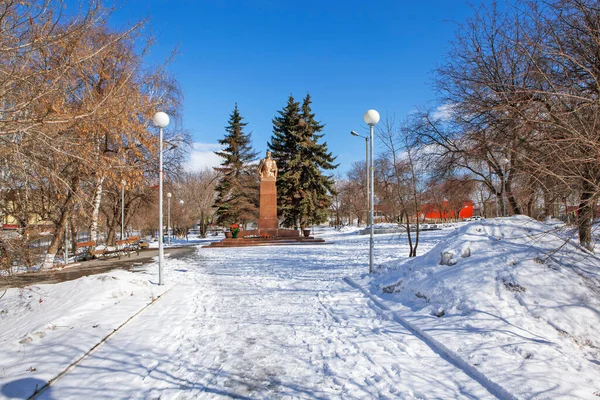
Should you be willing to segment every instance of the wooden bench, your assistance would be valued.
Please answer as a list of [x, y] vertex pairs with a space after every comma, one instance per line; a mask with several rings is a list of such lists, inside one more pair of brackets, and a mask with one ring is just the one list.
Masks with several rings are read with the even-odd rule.
[[135, 251], [139, 256], [140, 247], [139, 242], [141, 237], [137, 236], [132, 236], [123, 240], [119, 240], [115, 242], [116, 248], [105, 247], [101, 249], [96, 249], [96, 243], [92, 241], [83, 242], [79, 242], [75, 245], [77, 249], [84, 249], [84, 254], [90, 256], [90, 258], [104, 258], [116, 256], [120, 259], [122, 255], [126, 255], [130, 257], [130, 254]]
[[96, 245], [97, 244], [93, 241], [88, 241], [84, 242], [79, 242], [75, 243], [76, 250], [77, 249], [79, 249], [83, 248], [85, 252], [86, 251], [89, 250], [95, 247]]
[[92, 241], [87, 241], [83, 242], [79, 242], [75, 243], [76, 251], [76, 255], [83, 255], [84, 259], [91, 258], [95, 258], [103, 253], [104, 249], [96, 250], [96, 242]]
[[116, 256], [120, 259], [122, 255], [126, 255], [130, 258], [131, 253], [135, 251], [137, 255], [139, 255], [140, 247], [138, 243], [141, 237], [138, 236], [132, 236], [126, 239], [115, 241], [116, 249], [111, 249], [105, 248], [102, 254], [104, 258], [112, 256]]

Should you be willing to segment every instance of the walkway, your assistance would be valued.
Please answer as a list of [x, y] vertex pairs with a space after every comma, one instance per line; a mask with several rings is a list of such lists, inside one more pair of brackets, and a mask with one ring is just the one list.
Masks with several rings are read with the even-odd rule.
[[486, 390], [456, 367], [443, 359], [396, 322], [389, 319], [361, 293], [344, 282], [342, 277], [364, 269], [364, 240], [334, 243], [330, 246], [313, 246], [268, 248], [202, 249], [171, 277], [180, 281], [172, 290], [119, 332], [110, 340], [41, 396], [47, 399], [90, 398], [184, 398], [188, 399], [205, 398], [342, 398], [346, 399], [403, 398], [492, 398]]

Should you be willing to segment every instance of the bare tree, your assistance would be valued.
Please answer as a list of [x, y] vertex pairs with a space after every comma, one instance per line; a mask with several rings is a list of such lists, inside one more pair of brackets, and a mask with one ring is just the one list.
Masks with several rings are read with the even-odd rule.
[[[393, 193], [396, 201], [401, 207], [401, 212], [404, 216], [409, 246], [409, 257], [415, 257], [419, 243], [421, 208], [424, 192], [423, 165], [419, 163], [419, 141], [411, 134], [415, 131], [408, 127], [408, 122], [401, 128], [395, 126], [395, 119], [387, 117], [383, 123], [383, 128], [378, 130], [378, 136], [387, 149], [385, 155], [394, 180]], [[413, 216], [416, 227], [413, 240], [410, 223]]]
[[218, 172], [212, 169], [204, 169], [197, 172], [189, 172], [181, 174], [175, 183], [177, 197], [185, 201], [185, 214], [183, 217], [188, 221], [198, 224], [202, 237], [206, 237], [208, 226], [213, 223], [215, 210], [213, 206], [216, 194], [215, 189], [219, 176]]
[[0, 6], [0, 91], [3, 100], [0, 106], [0, 152], [3, 156], [2, 181], [18, 178], [19, 193], [30, 199], [22, 203], [21, 222], [27, 224], [32, 214], [53, 224], [54, 236], [43, 265], [44, 269], [50, 267], [58, 250], [64, 241], [67, 221], [76, 222], [83, 213], [90, 212], [92, 235], [96, 236], [103, 185], [116, 186], [125, 178], [131, 186], [146, 186], [145, 177], [152, 167], [158, 149], [156, 136], [148, 128], [148, 122], [155, 109], [175, 110], [180, 100], [176, 84], [162, 68], [148, 69], [143, 64], [144, 52], [136, 49], [150, 43], [143, 35], [144, 20], [123, 31], [110, 32], [106, 22], [111, 10], [94, 1], [83, 3], [79, 13], [69, 18], [62, 14], [62, 2], [4, 2]]

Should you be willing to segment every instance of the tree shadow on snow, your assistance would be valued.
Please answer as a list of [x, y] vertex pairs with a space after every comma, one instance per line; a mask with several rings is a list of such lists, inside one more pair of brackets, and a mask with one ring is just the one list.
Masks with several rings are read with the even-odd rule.
[[[4, 384], [0, 390], [0, 393], [10, 399], [27, 399], [34, 394], [44, 386], [46, 382], [40, 379], [29, 377], [15, 380]], [[51, 387], [44, 392], [45, 398], [49, 400], [53, 399], [51, 392]]]

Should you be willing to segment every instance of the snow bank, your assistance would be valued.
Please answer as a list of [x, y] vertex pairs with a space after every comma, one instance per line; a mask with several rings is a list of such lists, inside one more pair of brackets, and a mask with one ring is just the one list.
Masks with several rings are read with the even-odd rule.
[[371, 282], [371, 291], [397, 307], [410, 320], [497, 382], [501, 382], [518, 397], [524, 396], [597, 398], [600, 394], [600, 339], [600, 259], [582, 250], [579, 246], [551, 227], [524, 216], [469, 223], [451, 233], [428, 253], [420, 257], [387, 263], [387, 272]]
[[88, 276], [76, 280], [55, 284], [42, 284], [19, 289], [8, 289], [0, 303], [0, 389], [0, 398], [26, 398], [63, 370], [154, 299], [169, 289], [169, 286], [156, 286], [148, 278], [156, 280], [155, 275], [115, 270], [104, 274]]

